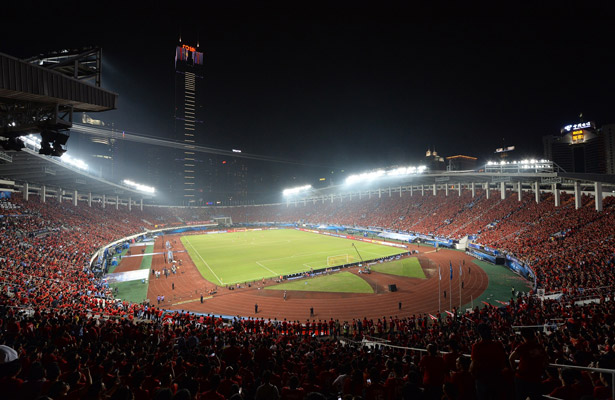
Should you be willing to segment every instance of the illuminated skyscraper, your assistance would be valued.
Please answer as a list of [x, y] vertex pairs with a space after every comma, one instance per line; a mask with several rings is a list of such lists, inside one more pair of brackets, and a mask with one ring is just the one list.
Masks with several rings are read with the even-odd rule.
[[[175, 62], [175, 130], [176, 140], [190, 146], [202, 144], [203, 134], [203, 109], [202, 104], [204, 72], [203, 61], [203, 53], [198, 51], [198, 47], [193, 47], [181, 43], [176, 47]], [[199, 201], [200, 197], [199, 193], [203, 193], [203, 181], [197, 154], [189, 149], [180, 150], [175, 158], [175, 176], [171, 185], [174, 197], [178, 202], [186, 205], [195, 204]]]

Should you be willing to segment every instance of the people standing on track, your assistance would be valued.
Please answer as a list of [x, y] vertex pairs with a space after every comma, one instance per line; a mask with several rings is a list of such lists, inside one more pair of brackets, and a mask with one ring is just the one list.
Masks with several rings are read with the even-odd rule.
[[288, 300], [287, 299], [287, 292], [288, 291], [284, 290], [284, 295], [283, 293], [284, 301]]
[[314, 314], [314, 309], [312, 306], [310, 309], [310, 316], [312, 316], [313, 318]]
[[258, 312], [258, 304], [255, 304], [254, 308], [255, 312], [256, 315]]

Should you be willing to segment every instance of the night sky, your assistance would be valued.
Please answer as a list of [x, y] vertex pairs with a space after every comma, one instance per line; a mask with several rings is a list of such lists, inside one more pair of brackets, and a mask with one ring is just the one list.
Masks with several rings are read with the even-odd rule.
[[198, 38], [205, 57], [205, 145], [222, 149], [241, 148], [244, 152], [291, 160], [303, 165], [272, 164], [261, 167], [282, 171], [282, 182], [314, 178], [327, 169], [361, 171], [367, 168], [416, 163], [430, 146], [445, 156], [460, 154], [475, 156], [486, 162], [496, 147], [516, 145], [515, 158], [542, 155], [542, 135], [557, 133], [563, 124], [579, 121], [579, 113], [600, 125], [615, 122], [615, 27], [612, 10], [586, 5], [581, 9], [564, 2], [555, 7], [513, 9], [483, 8], [380, 8], [341, 3], [337, 7], [301, 8], [247, 7], [232, 1], [230, 7], [172, 10], [149, 5], [142, 10], [90, 9], [82, 5], [70, 12], [70, 27], [61, 24], [59, 5], [41, 5], [25, 24], [14, 9], [8, 11], [10, 22], [1, 24], [0, 51], [20, 58], [61, 48], [97, 45], [103, 48], [103, 86], [120, 94], [118, 110], [98, 115], [127, 131], [168, 138], [173, 131], [173, 53], [180, 33], [185, 43], [194, 44]]

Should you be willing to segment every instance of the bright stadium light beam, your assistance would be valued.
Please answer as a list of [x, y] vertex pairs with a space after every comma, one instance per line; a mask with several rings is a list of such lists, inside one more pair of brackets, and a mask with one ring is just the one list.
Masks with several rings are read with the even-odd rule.
[[153, 187], [137, 183], [130, 180], [125, 179], [123, 182], [124, 184], [133, 188], [140, 191], [153, 194], [154, 192], [155, 194], [155, 188]]
[[63, 162], [82, 170], [88, 170], [88, 165], [82, 160], [74, 158], [67, 154], [65, 154], [59, 159]]
[[354, 175], [351, 175], [346, 178], [346, 184], [352, 184], [363, 181], [372, 181], [380, 177], [385, 175], [385, 171], [383, 170], [375, 170], [377, 171], [373, 171]]
[[312, 185], [306, 185], [302, 186], [291, 188], [284, 189], [282, 193], [283, 193], [284, 196], [288, 196], [298, 194], [306, 191], [312, 189]]
[[386, 171], [381, 169], [374, 171], [358, 174], [348, 176], [345, 181], [346, 184], [352, 184], [360, 182], [368, 182], [384, 177], [400, 177], [417, 174], [420, 174], [426, 171], [426, 167], [424, 166], [414, 167], [416, 166], [410, 166], [406, 167], [400, 167], [396, 168]]
[[[83, 160], [75, 158], [66, 153], [61, 157], [59, 158], [60, 162], [65, 163], [74, 167], [81, 170], [88, 171], [88, 165]], [[34, 135], [30, 134], [22, 137], [24, 144], [29, 148], [35, 151], [40, 150], [41, 146], [41, 139]]]

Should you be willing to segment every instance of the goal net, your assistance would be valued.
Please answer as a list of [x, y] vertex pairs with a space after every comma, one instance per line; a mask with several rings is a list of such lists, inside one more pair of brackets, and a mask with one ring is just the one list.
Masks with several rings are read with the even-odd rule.
[[353, 257], [348, 255], [349, 254], [342, 254], [340, 255], [328, 256], [327, 259], [327, 267], [331, 267], [341, 265], [348, 264], [353, 262]]

